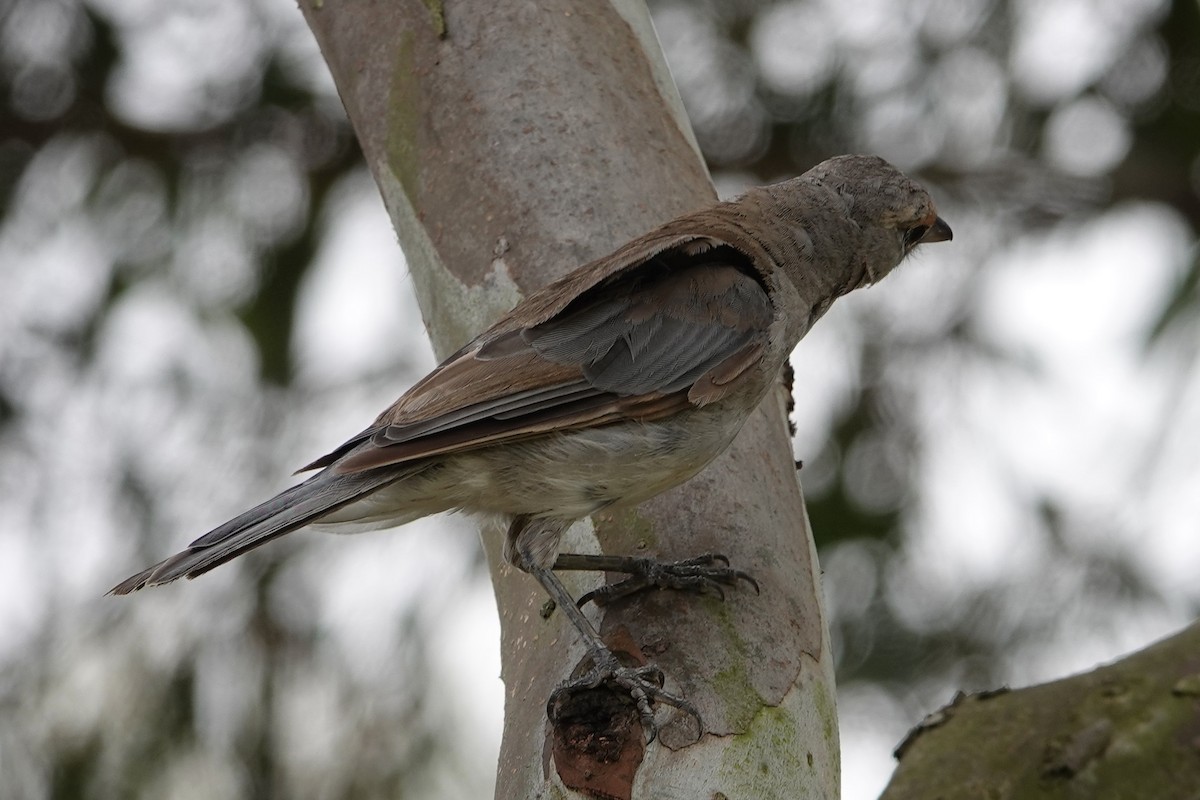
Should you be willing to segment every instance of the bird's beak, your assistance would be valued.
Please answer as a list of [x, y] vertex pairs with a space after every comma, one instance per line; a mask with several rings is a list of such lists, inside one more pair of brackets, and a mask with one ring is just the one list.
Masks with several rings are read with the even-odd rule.
[[934, 222], [919, 241], [919, 243], [931, 243], [949, 241], [953, 239], [953, 232], [947, 223], [939, 217], [936, 217]]

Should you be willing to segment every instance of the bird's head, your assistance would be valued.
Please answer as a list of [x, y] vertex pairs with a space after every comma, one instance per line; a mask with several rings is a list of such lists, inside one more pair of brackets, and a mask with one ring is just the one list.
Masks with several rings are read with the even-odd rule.
[[926, 190], [878, 156], [848, 155], [829, 159], [809, 170], [803, 177], [839, 197], [847, 216], [859, 227], [857, 256], [864, 268], [860, 286], [878, 282], [919, 245], [952, 240], [952, 232], [947, 223], [938, 216], [934, 202]]

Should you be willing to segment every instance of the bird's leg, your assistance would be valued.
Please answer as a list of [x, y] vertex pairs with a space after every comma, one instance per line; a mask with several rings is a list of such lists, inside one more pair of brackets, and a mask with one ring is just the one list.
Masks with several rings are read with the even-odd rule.
[[724, 586], [736, 587], [740, 580], [745, 580], [758, 594], [760, 585], [747, 573], [730, 567], [728, 558], [718, 553], [708, 553], [694, 558], [671, 562], [661, 562], [650, 558], [629, 556], [580, 554], [559, 554], [552, 568], [559, 570], [590, 570], [625, 573], [631, 577], [616, 583], [604, 585], [581, 596], [577, 602], [580, 607], [591, 601], [600, 606], [631, 595], [652, 589], [668, 589], [713, 595], [724, 601]]
[[549, 559], [537, 558], [546, 552], [542, 545], [553, 522], [517, 517], [509, 531], [509, 552], [520, 559], [516, 565], [536, 578], [550, 597], [570, 621], [582, 639], [591, 662], [591, 668], [583, 675], [558, 687], [547, 702], [547, 714], [553, 722], [559, 718], [559, 711], [572, 695], [596, 688], [605, 683], [615, 684], [625, 691], [634, 702], [650, 741], [656, 737], [657, 729], [653, 712], [653, 702], [658, 701], [679, 709], [695, 717], [699, 731], [703, 733], [703, 722], [697, 709], [685, 699], [664, 690], [664, 676], [659, 668], [651, 664], [635, 667], [625, 666], [602, 640], [597, 630], [583, 613], [570, 593], [553, 571], [552, 567], [539, 562]]
[[623, 665], [602, 640], [595, 628], [582, 612], [568, 591], [551, 569], [536, 565], [527, 568], [571, 622], [582, 639], [593, 665], [584, 675], [557, 688], [548, 702], [547, 712], [552, 721], [558, 717], [557, 710], [566, 698], [580, 691], [597, 688], [603, 683], [612, 683], [624, 689], [636, 704], [641, 720], [647, 731], [649, 740], [654, 740], [657, 730], [653, 710], [653, 702], [658, 701], [685, 711], [696, 719], [699, 730], [703, 732], [703, 723], [697, 709], [685, 699], [663, 690], [664, 676], [659, 668], [651, 664], [635, 667]]

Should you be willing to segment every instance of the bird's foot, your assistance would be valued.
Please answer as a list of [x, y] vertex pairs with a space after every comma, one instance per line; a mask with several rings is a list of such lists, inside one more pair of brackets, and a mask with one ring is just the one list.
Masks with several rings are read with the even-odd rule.
[[664, 690], [664, 675], [659, 668], [651, 664], [635, 667], [624, 666], [611, 651], [605, 649], [595, 655], [593, 666], [582, 676], [558, 687], [552, 694], [547, 705], [548, 718], [556, 725], [566, 716], [571, 715], [581, 696], [608, 684], [622, 690], [636, 707], [649, 743], [656, 738], [658, 730], [654, 715], [654, 706], [656, 702], [677, 708], [694, 718], [697, 726], [697, 739], [703, 732], [703, 722], [699, 711], [688, 700]]
[[671, 562], [661, 562], [650, 558], [634, 557], [605, 557], [616, 560], [603, 568], [607, 571], [626, 572], [630, 577], [616, 583], [606, 584], [582, 595], [576, 604], [581, 607], [590, 601], [599, 606], [651, 589], [668, 589], [711, 595], [723, 601], [725, 597], [724, 587], [735, 587], [743, 580], [759, 593], [760, 589], [756, 580], [746, 572], [731, 568], [728, 557], [717, 553], [709, 553], [693, 558]]

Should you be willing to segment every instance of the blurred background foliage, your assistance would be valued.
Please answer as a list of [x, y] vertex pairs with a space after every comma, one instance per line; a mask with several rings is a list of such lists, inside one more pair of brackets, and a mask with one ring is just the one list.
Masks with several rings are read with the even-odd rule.
[[[284, 475], [357, 430], [432, 363], [399, 251], [325, 68], [296, 8], [278, 0], [0, 0], [0, 796], [17, 798], [480, 797], [490, 795], [502, 702], [491, 594], [469, 524], [451, 519], [350, 540], [299, 534], [190, 584], [122, 600], [100, 597], [115, 582], [285, 484]], [[796, 351], [796, 451], [822, 558], [839, 674], [847, 798], [873, 797], [888, 777], [890, 751], [908, 725], [961, 689], [1043, 680], [1114, 658], [1184, 624], [1200, 606], [1200, 447], [1200, 291], [1200, 7], [1195, 0], [654, 1], [659, 36], [721, 193], [792, 175], [835, 152], [876, 151], [929, 184], [956, 233], [955, 245], [929, 250], [880, 288], [841, 303]]]

